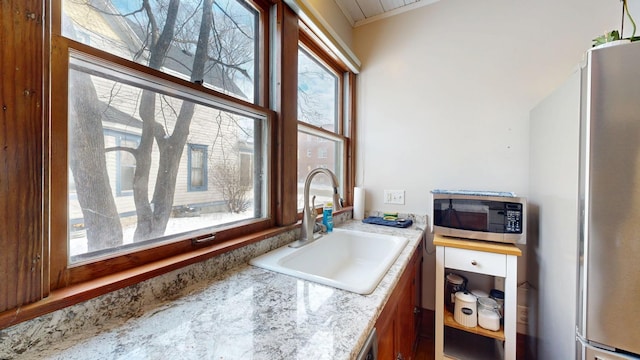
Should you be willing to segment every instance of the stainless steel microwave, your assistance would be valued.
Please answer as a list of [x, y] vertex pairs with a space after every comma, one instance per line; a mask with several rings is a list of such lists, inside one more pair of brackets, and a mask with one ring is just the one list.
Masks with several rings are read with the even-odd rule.
[[474, 192], [433, 190], [433, 199], [432, 229], [435, 234], [469, 239], [519, 244], [526, 244], [526, 198], [517, 197], [511, 193], [493, 192]]

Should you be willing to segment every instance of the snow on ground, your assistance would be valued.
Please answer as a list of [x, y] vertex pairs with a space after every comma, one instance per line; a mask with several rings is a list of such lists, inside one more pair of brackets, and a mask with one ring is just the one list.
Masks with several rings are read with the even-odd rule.
[[[165, 234], [170, 235], [183, 233], [199, 229], [207, 228], [232, 222], [242, 220], [253, 218], [253, 209], [249, 209], [244, 212], [239, 214], [227, 213], [208, 213], [193, 217], [170, 218], [167, 227]], [[72, 232], [69, 241], [70, 257], [73, 256], [86, 253], [88, 250], [87, 244], [86, 231], [85, 230]], [[136, 224], [134, 223], [123, 227], [123, 244], [128, 244], [133, 243], [133, 236]]]

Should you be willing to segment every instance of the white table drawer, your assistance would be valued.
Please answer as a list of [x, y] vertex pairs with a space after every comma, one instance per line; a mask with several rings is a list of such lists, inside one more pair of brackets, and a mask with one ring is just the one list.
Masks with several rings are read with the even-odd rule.
[[445, 247], [445, 267], [449, 268], [495, 276], [506, 277], [506, 255], [502, 254], [463, 249], [450, 247]]

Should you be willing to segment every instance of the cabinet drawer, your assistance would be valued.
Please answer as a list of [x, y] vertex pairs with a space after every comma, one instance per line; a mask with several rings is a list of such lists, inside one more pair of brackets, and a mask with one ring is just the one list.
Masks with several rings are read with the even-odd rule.
[[449, 268], [495, 276], [506, 277], [506, 255], [479, 251], [456, 248], [449, 247], [445, 247], [445, 267]]

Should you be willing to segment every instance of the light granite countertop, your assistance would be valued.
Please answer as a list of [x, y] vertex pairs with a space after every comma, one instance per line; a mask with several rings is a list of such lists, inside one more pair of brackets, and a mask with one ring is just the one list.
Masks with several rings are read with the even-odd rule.
[[184, 296], [161, 303], [138, 316], [127, 319], [116, 318], [93, 328], [84, 327], [83, 331], [66, 333], [54, 342], [43, 342], [30, 347], [21, 354], [8, 358], [15, 359], [156, 359], [252, 359], [256, 360], [301, 359], [355, 359], [412, 254], [422, 239], [423, 231], [420, 225], [406, 229], [364, 224], [359, 221], [346, 221], [341, 228], [406, 237], [410, 241], [371, 295], [360, 295], [269, 271], [243, 263], [192, 289]]

